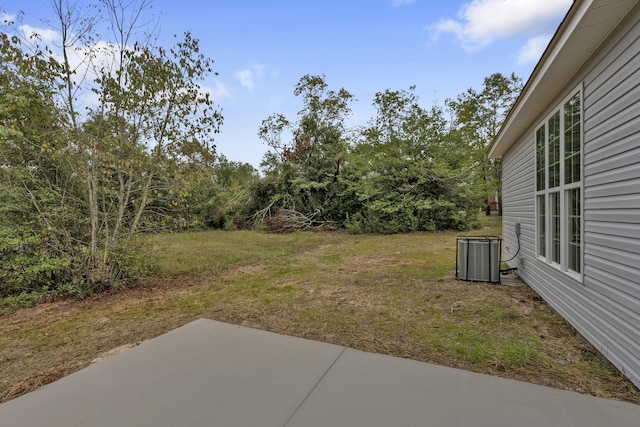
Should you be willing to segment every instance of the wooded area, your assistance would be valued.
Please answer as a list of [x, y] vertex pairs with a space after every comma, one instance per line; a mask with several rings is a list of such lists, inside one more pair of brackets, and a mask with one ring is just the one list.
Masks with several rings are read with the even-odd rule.
[[[379, 91], [372, 102], [376, 113], [363, 128], [347, 127], [353, 95], [346, 89], [331, 89], [324, 75], [304, 75], [293, 89], [302, 107], [294, 119], [277, 113], [265, 118], [257, 132], [268, 148], [258, 171], [249, 164], [230, 161], [215, 150], [214, 138], [223, 124], [222, 111], [199, 85], [213, 72], [213, 60], [200, 53], [198, 39], [186, 32], [170, 49], [154, 45], [152, 34], [137, 34], [149, 1], [124, 5], [114, 0], [101, 0], [97, 9], [53, 1], [62, 42], [60, 53], [36, 36], [27, 39], [4, 32], [0, 37], [0, 298], [80, 297], [111, 287], [125, 279], [143, 275], [148, 264], [139, 234], [197, 228], [260, 228], [277, 232], [306, 229], [345, 229], [355, 233], [394, 233], [437, 230], [466, 230], [473, 227], [489, 196], [500, 192], [500, 163], [487, 157], [485, 152], [521, 88], [522, 79], [497, 73], [485, 78], [481, 89], [470, 89], [440, 106], [422, 107], [414, 88]], [[107, 43], [94, 43], [106, 37], [96, 31], [97, 19], [108, 20], [111, 33]]]

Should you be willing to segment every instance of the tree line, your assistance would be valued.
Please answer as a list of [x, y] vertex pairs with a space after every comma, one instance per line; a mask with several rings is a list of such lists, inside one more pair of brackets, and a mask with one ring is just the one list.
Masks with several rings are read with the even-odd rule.
[[497, 73], [484, 79], [482, 91], [470, 89], [453, 99], [448, 99], [443, 106], [422, 107], [414, 87], [398, 90], [389, 89], [376, 93], [372, 104], [376, 112], [365, 126], [354, 129], [345, 128], [353, 95], [345, 89], [331, 90], [323, 77], [307, 75], [301, 78], [294, 88], [294, 95], [300, 98], [302, 107], [294, 121], [276, 113], [263, 120], [258, 136], [270, 147], [261, 164], [264, 177], [256, 183], [253, 193], [253, 219], [274, 230], [316, 226], [343, 227], [353, 232], [384, 233], [442, 230], [467, 230], [475, 225], [479, 209], [486, 206], [489, 195], [500, 195], [500, 162], [487, 157], [487, 149], [520, 90], [521, 80], [514, 75], [507, 76]]
[[[281, 232], [308, 229], [344, 229], [358, 233], [392, 233], [449, 229], [466, 230], [473, 226], [489, 195], [499, 191], [500, 163], [487, 158], [486, 150], [522, 86], [519, 77], [496, 74], [485, 78], [481, 91], [470, 89], [441, 106], [421, 107], [414, 88], [378, 92], [372, 102], [376, 112], [365, 127], [347, 127], [353, 95], [345, 89], [331, 90], [324, 76], [304, 75], [293, 88], [302, 108], [294, 119], [276, 113], [264, 119], [257, 132], [268, 148], [258, 171], [249, 164], [230, 161], [215, 151], [214, 139], [223, 124], [222, 112], [199, 84], [213, 72], [213, 61], [201, 54], [198, 40], [186, 32], [170, 49], [154, 45], [152, 34], [136, 34], [149, 1], [124, 4], [115, 0], [100, 0], [97, 10], [52, 1], [61, 38], [57, 52], [36, 35], [26, 39], [6, 32], [0, 33], [0, 298], [29, 298], [30, 294], [79, 297], [108, 288], [128, 278], [144, 275], [147, 266], [141, 233], [204, 228], [255, 228]], [[98, 34], [98, 22], [108, 22], [109, 34]]]

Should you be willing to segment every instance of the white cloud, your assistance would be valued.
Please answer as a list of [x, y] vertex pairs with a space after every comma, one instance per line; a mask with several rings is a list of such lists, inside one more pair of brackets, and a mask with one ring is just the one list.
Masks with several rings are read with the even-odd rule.
[[58, 31], [52, 29], [38, 28], [25, 24], [18, 27], [26, 39], [30, 39], [31, 40], [36, 39], [45, 43], [53, 43], [61, 39], [60, 34]]
[[15, 14], [9, 14], [3, 11], [0, 11], [0, 22], [4, 24], [10, 24], [14, 22], [15, 22], [16, 16]]
[[474, 51], [482, 48], [496, 40], [516, 36], [537, 36], [543, 32], [548, 32], [549, 23], [566, 13], [572, 3], [572, 0], [473, 0], [462, 6], [458, 13], [458, 19], [441, 20], [431, 28], [436, 37], [445, 33], [451, 33], [458, 39], [467, 51]]
[[231, 100], [233, 97], [231, 92], [227, 86], [223, 83], [216, 79], [214, 81], [215, 87], [211, 87], [203, 85], [200, 86], [200, 90], [204, 92], [208, 92], [215, 103], [219, 103], [224, 100]]
[[[98, 40], [93, 43], [84, 45], [77, 42], [66, 50], [70, 68], [74, 73], [74, 80], [79, 84], [87, 75], [91, 75], [94, 71], [99, 70], [104, 68], [105, 70], [114, 69], [119, 65], [119, 48], [107, 41]], [[52, 57], [59, 62], [64, 62], [63, 52], [61, 47], [62, 41], [62, 37], [59, 31], [49, 28], [39, 28], [27, 24], [23, 24], [18, 27], [21, 36], [36, 48], [42, 49], [46, 46], [51, 52]], [[74, 38], [72, 34], [69, 38]]]
[[239, 70], [234, 73], [234, 77], [239, 81], [241, 86], [246, 87], [249, 91], [253, 90], [256, 79], [257, 79], [263, 76], [267, 67], [262, 64], [255, 64], [247, 69]]
[[246, 87], [249, 91], [253, 91], [254, 81], [254, 75], [253, 71], [249, 69], [239, 70], [234, 73], [234, 77], [240, 81], [241, 86]]
[[518, 58], [518, 64], [523, 65], [534, 62], [538, 61], [546, 48], [551, 37], [550, 35], [540, 35], [529, 40], [522, 48], [519, 53]]
[[[67, 49], [67, 57], [70, 69], [73, 73], [71, 77], [75, 85], [73, 96], [78, 99], [77, 107], [82, 108], [89, 108], [98, 105], [98, 97], [90, 90], [97, 73], [102, 69], [107, 73], [117, 67], [119, 59], [118, 49], [110, 43], [105, 41], [97, 41], [90, 45], [76, 44]], [[50, 28], [41, 28], [25, 24], [16, 27], [20, 35], [30, 44], [32, 49], [39, 49], [45, 52], [50, 52], [51, 57], [60, 63], [64, 61], [63, 51], [61, 47], [62, 39], [60, 32]]]

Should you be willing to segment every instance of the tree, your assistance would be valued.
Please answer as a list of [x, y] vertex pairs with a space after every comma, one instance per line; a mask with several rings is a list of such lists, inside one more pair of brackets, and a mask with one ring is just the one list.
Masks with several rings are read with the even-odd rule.
[[424, 230], [465, 229], [473, 222], [476, 210], [463, 181], [464, 175], [450, 166], [453, 155], [443, 156], [449, 147], [443, 142], [445, 138], [445, 122], [441, 110], [435, 107], [430, 110], [421, 108], [412, 86], [408, 91], [403, 90], [397, 91], [387, 90], [376, 94], [373, 103], [377, 113], [362, 133], [362, 139], [353, 149], [346, 160], [344, 174], [340, 177], [345, 189], [342, 194], [343, 202], [349, 215], [346, 227], [357, 232], [375, 232], [392, 233]]
[[248, 227], [251, 207], [253, 203], [253, 196], [252, 189], [259, 180], [258, 171], [250, 164], [228, 160], [224, 155], [219, 155], [214, 165], [209, 168], [190, 172], [191, 178], [195, 183], [188, 200], [184, 204], [188, 215], [193, 215], [192, 223], [202, 226], [229, 230]]
[[[20, 182], [39, 221], [66, 238], [67, 245], [60, 245], [68, 256], [84, 264], [83, 285], [90, 289], [101, 287], [126, 274], [134, 237], [142, 229], [163, 225], [161, 218], [176, 211], [178, 202], [187, 198], [185, 191], [193, 187], [188, 171], [213, 164], [215, 151], [213, 137], [219, 130], [223, 118], [206, 92], [201, 92], [199, 84], [212, 70], [212, 61], [200, 53], [198, 40], [187, 33], [170, 49], [151, 45], [148, 35], [137, 41], [135, 32], [149, 3], [145, 0], [123, 4], [114, 0], [102, 0], [101, 5], [112, 30], [112, 41], [97, 43], [96, 18], [76, 3], [60, 1], [52, 2], [58, 21], [60, 37], [60, 63], [54, 54], [56, 47], [45, 46], [37, 37], [31, 39], [25, 48], [16, 37], [3, 36], [3, 66], [12, 71], [16, 84], [6, 80], [4, 94], [9, 111], [25, 99], [50, 105], [48, 109], [20, 109], [20, 115], [12, 113], [8, 126], [3, 127], [3, 158], [13, 157], [12, 149], [26, 159], [21, 170], [30, 176]], [[56, 218], [60, 209], [39, 200], [37, 190], [43, 187], [64, 201], [72, 220], [70, 225]], [[26, 98], [23, 91], [34, 81], [42, 84], [43, 91]], [[81, 95], [93, 91], [98, 101], [82, 105]], [[16, 195], [17, 181], [5, 179], [6, 184]], [[29, 133], [21, 132], [16, 124], [28, 123]], [[80, 46], [84, 54], [79, 62], [74, 59]], [[42, 122], [55, 129], [31, 125]], [[51, 115], [50, 121], [38, 116], [45, 113]]]
[[74, 244], [82, 235], [76, 227], [79, 189], [77, 181], [71, 174], [64, 156], [63, 127], [55, 100], [58, 67], [43, 55], [31, 54], [26, 51], [19, 38], [2, 33], [0, 37], [0, 296], [4, 296], [54, 287], [57, 282], [70, 281], [77, 272]]
[[499, 159], [489, 159], [487, 152], [488, 148], [495, 137], [522, 88], [522, 80], [514, 74], [507, 76], [496, 73], [484, 79], [482, 91], [478, 92], [470, 88], [454, 100], [450, 99], [445, 102], [455, 115], [452, 126], [452, 138], [466, 142], [475, 171], [474, 175], [480, 189], [480, 195], [486, 201], [489, 195], [496, 194], [499, 206], [501, 210], [501, 172]]
[[[345, 88], [335, 91], [329, 89], [324, 76], [304, 75], [294, 87], [294, 95], [301, 98], [303, 107], [298, 113], [298, 119], [294, 125], [282, 115], [276, 113], [263, 121], [258, 134], [273, 150], [266, 154], [262, 164], [267, 177], [256, 189], [256, 201], [261, 204], [261, 219], [275, 212], [292, 216], [305, 226], [315, 224], [338, 223], [343, 219], [338, 197], [340, 184], [338, 179], [348, 145], [344, 138], [345, 130], [345, 122], [350, 113], [349, 103], [354, 98]], [[284, 133], [291, 133], [292, 139], [289, 143], [281, 141]]]

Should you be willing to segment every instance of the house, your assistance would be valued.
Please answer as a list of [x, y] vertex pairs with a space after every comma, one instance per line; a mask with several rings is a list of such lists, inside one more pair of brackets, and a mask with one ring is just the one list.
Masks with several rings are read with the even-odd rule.
[[490, 148], [490, 157], [502, 158], [503, 178], [503, 217], [504, 259], [515, 256], [508, 266], [517, 268], [517, 274], [636, 385], [640, 387], [640, 5], [638, 0], [575, 0], [533, 72]]

